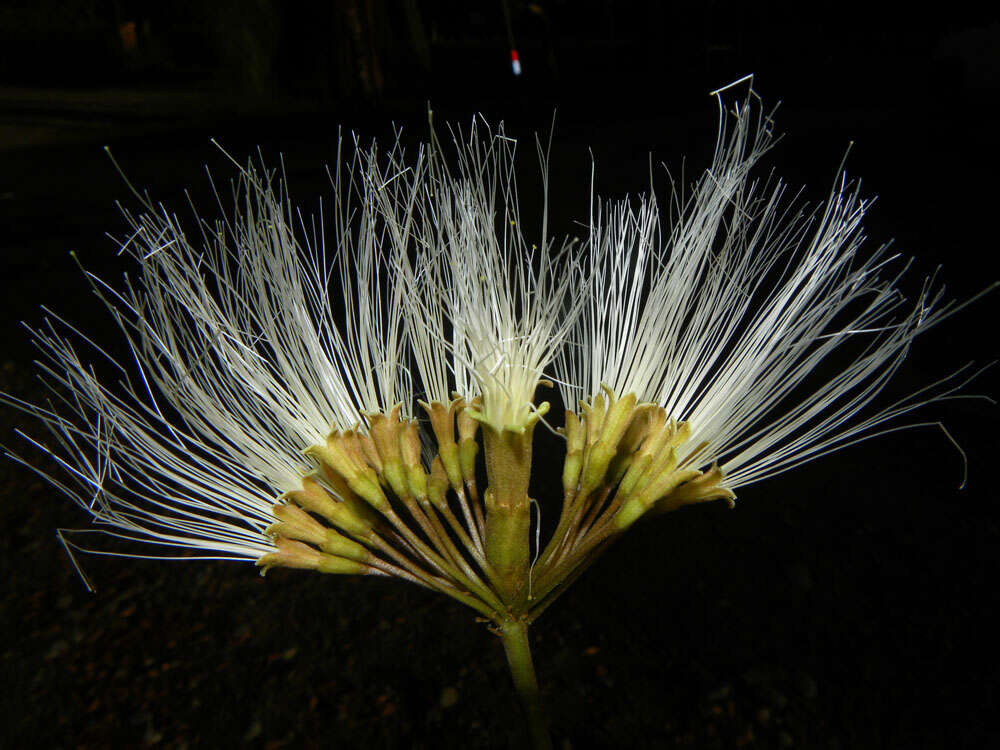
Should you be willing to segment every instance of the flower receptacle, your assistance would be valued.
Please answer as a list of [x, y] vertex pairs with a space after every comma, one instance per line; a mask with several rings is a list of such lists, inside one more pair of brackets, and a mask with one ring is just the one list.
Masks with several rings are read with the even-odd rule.
[[484, 499], [486, 512], [485, 527], [485, 547], [486, 559], [496, 572], [505, 599], [510, 602], [527, 582], [530, 553], [530, 501], [528, 494], [532, 457], [533, 428], [548, 409], [548, 403], [544, 401], [519, 430], [500, 428], [488, 422], [482, 423], [484, 449], [488, 486]]

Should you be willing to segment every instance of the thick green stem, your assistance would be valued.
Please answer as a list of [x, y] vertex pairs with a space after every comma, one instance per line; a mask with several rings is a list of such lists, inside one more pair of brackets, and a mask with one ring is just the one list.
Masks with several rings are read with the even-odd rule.
[[528, 638], [528, 625], [523, 619], [504, 620], [500, 629], [500, 635], [505, 651], [514, 684], [524, 709], [533, 750], [549, 750], [553, 748], [541, 702], [541, 698], [533, 665]]
[[530, 502], [528, 496], [531, 462], [533, 424], [519, 432], [508, 429], [497, 430], [491, 425], [483, 425], [483, 432], [486, 464], [489, 486], [485, 494], [485, 549], [486, 559], [496, 572], [504, 601], [512, 602], [527, 582], [530, 552]]

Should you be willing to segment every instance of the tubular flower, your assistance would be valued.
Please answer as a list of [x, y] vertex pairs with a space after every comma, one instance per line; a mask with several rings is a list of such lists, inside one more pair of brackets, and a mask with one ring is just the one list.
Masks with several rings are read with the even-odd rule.
[[[772, 122], [752, 93], [728, 110], [719, 91], [719, 134], [712, 163], [664, 223], [654, 196], [619, 202], [593, 200], [588, 235], [581, 244], [553, 239], [547, 229], [547, 152], [538, 144], [546, 202], [537, 231], [522, 227], [514, 172], [516, 140], [477, 121], [465, 135], [453, 131], [450, 162], [436, 137], [407, 156], [399, 140], [387, 151], [359, 147], [332, 172], [334, 207], [315, 223], [292, 210], [281, 179], [252, 165], [240, 168], [230, 210], [216, 223], [198, 219], [192, 233], [167, 208], [146, 201], [119, 245], [139, 266], [119, 289], [86, 275], [126, 340], [127, 356], [117, 359], [56, 315], [33, 333], [52, 404], [4, 399], [44, 421], [53, 439], [27, 438], [57, 462], [66, 475], [42, 474], [92, 515], [96, 532], [198, 556], [331, 573], [395, 576], [451, 596], [490, 620], [503, 641], [537, 747], [548, 747], [525, 633], [528, 625], [611, 543], [642, 517], [693, 503], [735, 498], [735, 490], [887, 429], [885, 423], [931, 401], [949, 397], [968, 380], [966, 369], [883, 409], [870, 408], [918, 335], [956, 310], [929, 282], [909, 305], [895, 286], [902, 269], [884, 247], [863, 255], [861, 221], [868, 204], [841, 173], [824, 205], [807, 213], [779, 180], [757, 181], [754, 169], [773, 145]], [[550, 409], [534, 392], [549, 377], [559, 384], [565, 406], [562, 514], [553, 537], [532, 552], [532, 432]]]

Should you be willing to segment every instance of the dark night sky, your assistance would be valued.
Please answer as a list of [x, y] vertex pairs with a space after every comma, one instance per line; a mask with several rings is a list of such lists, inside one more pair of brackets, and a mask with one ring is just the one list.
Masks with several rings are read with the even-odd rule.
[[[0, 7], [0, 255], [2, 262], [0, 390], [40, 399], [21, 319], [37, 324], [44, 303], [108, 340], [112, 332], [66, 252], [109, 280], [130, 269], [103, 234], [123, 230], [114, 202], [130, 196], [100, 147], [108, 143], [134, 183], [179, 206], [189, 185], [196, 202], [209, 196], [202, 166], [229, 176], [213, 137], [241, 160], [259, 148], [273, 164], [282, 153], [295, 198], [308, 208], [323, 191], [339, 124], [367, 136], [390, 134], [393, 123], [423, 134], [428, 99], [440, 120], [465, 122], [476, 111], [507, 121], [518, 135], [546, 131], [557, 109], [552, 168], [553, 227], [566, 232], [586, 213], [592, 150], [600, 193], [620, 195], [647, 187], [649, 154], [695, 174], [711, 155], [716, 119], [709, 91], [751, 71], [765, 103], [781, 101], [776, 128], [788, 134], [768, 162], [813, 201], [822, 200], [850, 141], [848, 171], [879, 197], [865, 225], [873, 245], [890, 240], [915, 262], [907, 293], [939, 265], [951, 297], [965, 299], [1000, 277], [995, 230], [1000, 17], [950, 4], [900, 13], [868, 4], [510, 2], [511, 28], [525, 71], [513, 79], [501, 2], [343, 2], [145, 3], [38, 0]], [[927, 421], [942, 419], [969, 456], [969, 486], [960, 492], [961, 460], [939, 430], [921, 429], [877, 439], [743, 491], [735, 511], [714, 506], [689, 509], [632, 531], [534, 628], [536, 662], [556, 734], [574, 747], [749, 747], [854, 748], [983, 747], [998, 739], [994, 635], [1000, 528], [991, 476], [1000, 447], [1000, 410], [981, 401], [957, 401], [927, 410]], [[86, 560], [99, 591], [86, 593], [55, 539], [54, 528], [84, 524], [82, 514], [7, 461], [0, 466], [6, 534], [0, 544], [6, 580], [0, 614], [5, 680], [0, 716], [14, 746], [507, 747], [514, 701], [500, 650], [465, 611], [401, 584], [323, 579], [279, 571], [263, 581], [245, 566]], [[967, 362], [997, 360], [998, 293], [919, 340], [892, 393], [903, 394]], [[4, 409], [0, 443], [16, 445], [25, 417]], [[523, 203], [538, 196], [536, 163], [522, 160]], [[558, 443], [539, 435], [538, 462], [561, 461]], [[995, 370], [968, 390], [999, 396]], [[453, 687], [458, 703], [445, 708], [439, 698]]]

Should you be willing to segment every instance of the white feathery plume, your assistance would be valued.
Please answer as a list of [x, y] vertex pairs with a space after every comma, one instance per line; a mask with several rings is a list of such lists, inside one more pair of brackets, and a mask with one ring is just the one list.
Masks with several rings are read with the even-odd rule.
[[[36, 438], [27, 438], [61, 465], [76, 487], [39, 472], [92, 513], [96, 525], [114, 536], [203, 551], [206, 556], [256, 560], [274, 545], [261, 531], [274, 520], [271, 511], [276, 495], [301, 487], [301, 476], [313, 467], [302, 451], [336, 429], [347, 429], [362, 420], [362, 412], [411, 402], [405, 367], [405, 341], [401, 336], [399, 290], [385, 296], [383, 248], [370, 195], [361, 194], [362, 210], [355, 215], [349, 201], [357, 159], [334, 173], [335, 205], [332, 236], [293, 214], [281, 184], [249, 167], [241, 168], [230, 215], [213, 224], [197, 219], [198, 237], [190, 240], [176, 216], [142, 198], [147, 212], [138, 216], [123, 212], [133, 231], [119, 247], [139, 261], [139, 274], [119, 291], [90, 274], [86, 274], [128, 341], [134, 368], [118, 362], [62, 319], [32, 333], [43, 358], [39, 373], [57, 401], [46, 407], [4, 395], [3, 399], [43, 420], [59, 444], [51, 447]], [[117, 389], [108, 388], [79, 357], [70, 337], [91, 347], [118, 372]], [[337, 269], [346, 295], [340, 301], [347, 324], [340, 328], [330, 275]]]
[[582, 301], [574, 301], [578, 268], [564, 259], [568, 241], [557, 248], [547, 233], [547, 155], [538, 144], [543, 184], [543, 214], [537, 245], [528, 241], [521, 228], [514, 170], [516, 141], [505, 134], [502, 123], [495, 133], [477, 118], [466, 136], [452, 132], [459, 161], [453, 172], [445, 163], [435, 138], [423, 169], [411, 172], [411, 193], [418, 204], [409, 227], [414, 248], [411, 257], [400, 256], [400, 279], [410, 287], [405, 297], [412, 328], [416, 361], [429, 396], [447, 401], [446, 370], [450, 370], [457, 392], [466, 397], [481, 393], [483, 418], [498, 428], [520, 429], [534, 409], [534, 394], [546, 367], [561, 344]]
[[436, 230], [433, 214], [434, 189], [428, 171], [428, 159], [424, 147], [420, 148], [412, 164], [406, 164], [397, 133], [397, 147], [383, 155], [373, 150], [369, 152], [365, 172], [365, 192], [372, 200], [392, 249], [388, 262], [400, 297], [403, 314], [399, 316], [404, 325], [418, 382], [415, 386], [424, 401], [448, 403], [454, 390], [470, 400], [473, 396], [472, 385], [463, 364], [452, 355], [449, 343], [449, 311], [452, 299], [434, 260], [444, 244], [440, 231]]
[[[603, 382], [619, 393], [635, 392], [640, 401], [657, 401], [663, 382], [686, 377], [682, 330], [696, 331], [705, 321], [686, 317], [699, 305], [715, 315], [711, 323], [722, 324], [727, 318], [719, 307], [745, 297], [738, 285], [740, 277], [728, 278], [718, 259], [726, 256], [737, 264], [736, 271], [751, 276], [747, 266], [754, 256], [736, 244], [746, 239], [737, 230], [748, 218], [745, 211], [757, 186], [748, 182], [750, 170], [772, 145], [771, 119], [745, 105], [737, 115], [730, 134], [720, 102], [720, 125], [712, 167], [702, 176], [664, 243], [661, 236], [658, 206], [653, 198], [641, 197], [636, 210], [626, 201], [604, 204], [595, 201], [586, 251], [589, 268], [588, 308], [576, 323], [571, 346], [560, 353], [558, 366], [566, 405], [596, 394]], [[705, 344], [713, 340], [706, 330]], [[773, 198], [780, 198], [780, 186]]]
[[[671, 417], [691, 423], [691, 435], [681, 453], [698, 469], [719, 462], [730, 489], [767, 477], [874, 434], [881, 424], [929, 402], [948, 398], [966, 382], [956, 383], [967, 367], [940, 382], [934, 395], [926, 389], [872, 414], [866, 410], [902, 361], [914, 337], [957, 310], [952, 304], [941, 304], [942, 292], [927, 281], [908, 313], [896, 284], [905, 267], [886, 281], [877, 275], [899, 256], [888, 256], [885, 245], [867, 256], [861, 255], [861, 221], [868, 204], [842, 173], [822, 209], [808, 213], [786, 197], [783, 183], [751, 180], [751, 170], [773, 143], [771, 116], [763, 113], [753, 91], [727, 114], [719, 91], [719, 134], [712, 166], [703, 174], [663, 242], [655, 199], [642, 197], [636, 210], [625, 202], [595, 207], [586, 249], [591, 269], [589, 302], [556, 362], [566, 404], [595, 395], [603, 382], [619, 395], [634, 392], [640, 400], [662, 405]], [[846, 367], [824, 381], [823, 366], [849, 345], [857, 349]]]
[[[365, 151], [355, 139], [355, 158], [350, 162], [346, 175], [340, 166], [343, 162], [338, 149], [338, 168], [332, 177], [335, 206], [334, 232], [339, 264], [339, 295], [345, 304], [343, 328], [346, 340], [338, 343], [338, 350], [348, 369], [347, 378], [357, 396], [361, 413], [388, 412], [398, 404], [404, 417], [412, 416], [413, 384], [409, 369], [409, 346], [406, 329], [404, 286], [395, 279], [398, 236], [378, 206], [389, 197], [397, 174], [392, 174], [405, 156], [398, 137], [387, 155], [389, 169], [379, 170], [380, 155], [376, 143]], [[361, 205], [354, 207], [350, 200], [356, 193]]]
[[[118, 396], [100, 383], [93, 369], [83, 365], [73, 347], [50, 320], [44, 329], [33, 332], [45, 359], [39, 362], [40, 373], [59, 403], [48, 408], [22, 402], [14, 403], [44, 421], [56, 443], [54, 447], [24, 434], [25, 438], [48, 454], [69, 477], [66, 482], [11, 453], [12, 458], [36, 471], [92, 515], [96, 527], [86, 531], [103, 533], [115, 538], [198, 552], [196, 559], [255, 560], [274, 547], [262, 531], [273, 519], [270, 513], [275, 493], [253, 470], [234, 460], [224, 446], [217, 447], [185, 430], [172, 426], [151, 393], [130, 388], [127, 371], [112, 361], [122, 378], [126, 393]], [[172, 555], [146, 555], [106, 552], [139, 557], [168, 557]], [[63, 539], [68, 548], [78, 546]]]

